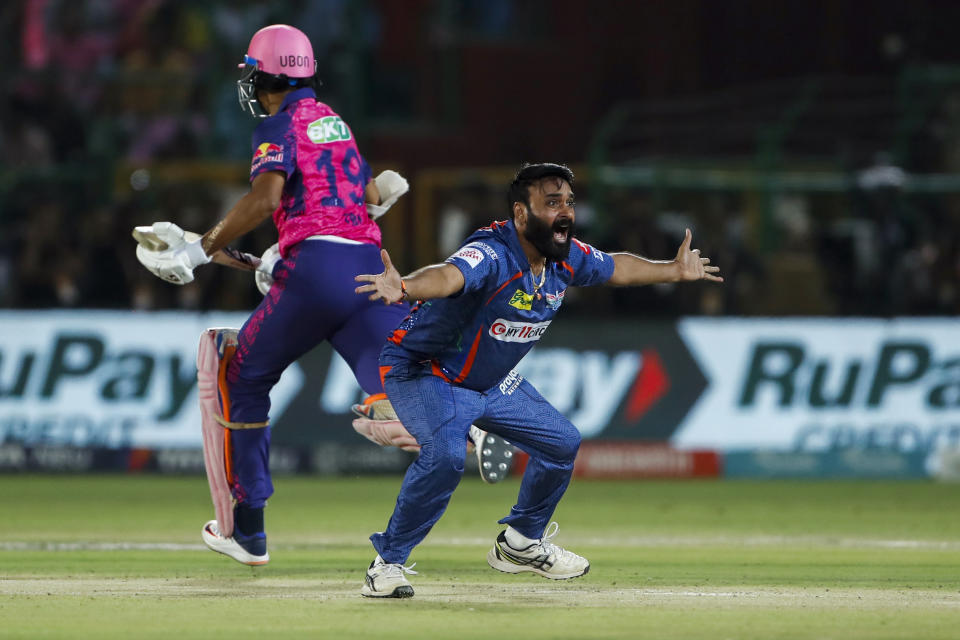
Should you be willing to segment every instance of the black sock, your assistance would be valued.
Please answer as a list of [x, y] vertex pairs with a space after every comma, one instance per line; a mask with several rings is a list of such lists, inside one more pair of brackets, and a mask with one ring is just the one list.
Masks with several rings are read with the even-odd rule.
[[263, 507], [254, 508], [238, 503], [235, 508], [234, 516], [235, 518], [235, 526], [240, 533], [244, 536], [249, 536], [264, 532], [264, 522]]

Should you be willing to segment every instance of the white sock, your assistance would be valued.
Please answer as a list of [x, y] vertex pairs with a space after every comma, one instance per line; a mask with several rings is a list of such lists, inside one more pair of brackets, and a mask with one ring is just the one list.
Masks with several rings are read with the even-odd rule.
[[532, 545], [540, 542], [540, 539], [532, 539], [525, 536], [509, 525], [505, 533], [505, 538], [509, 546], [515, 549], [520, 550], [524, 549]]

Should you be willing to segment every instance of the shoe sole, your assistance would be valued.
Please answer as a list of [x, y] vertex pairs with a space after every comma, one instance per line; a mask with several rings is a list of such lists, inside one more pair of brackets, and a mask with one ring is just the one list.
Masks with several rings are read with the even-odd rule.
[[390, 594], [380, 594], [370, 591], [365, 585], [360, 592], [362, 596], [370, 598], [409, 598], [414, 596], [414, 591], [412, 586], [398, 586]]
[[568, 574], [553, 574], [529, 565], [519, 565], [500, 559], [495, 548], [489, 551], [487, 555], [487, 562], [490, 567], [501, 572], [511, 574], [517, 574], [527, 572], [534, 573], [548, 579], [557, 580], [566, 580], [580, 577], [588, 573], [590, 568], [589, 564], [580, 572]]
[[254, 556], [242, 548], [235, 541], [216, 536], [208, 531], [211, 522], [216, 522], [211, 520], [204, 527], [202, 531], [202, 538], [204, 543], [213, 551], [227, 556], [242, 564], [249, 566], [261, 566], [266, 565], [269, 561], [269, 552], [263, 556]]
[[481, 477], [486, 484], [494, 484], [500, 481], [508, 475], [513, 464], [514, 452], [513, 446], [503, 438], [487, 431], [481, 443], [475, 443], [479, 469]]

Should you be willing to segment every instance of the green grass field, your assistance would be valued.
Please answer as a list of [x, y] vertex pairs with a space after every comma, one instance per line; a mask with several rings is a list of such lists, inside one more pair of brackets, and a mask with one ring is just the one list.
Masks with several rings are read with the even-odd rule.
[[420, 574], [411, 577], [417, 596], [408, 600], [368, 600], [358, 595], [364, 570], [374, 554], [366, 536], [386, 526], [400, 478], [276, 478], [276, 493], [266, 513], [272, 563], [254, 570], [203, 548], [200, 527], [212, 514], [204, 477], [11, 475], [0, 477], [4, 517], [0, 519], [0, 638], [285, 638], [596, 638], [839, 638], [960, 638], [960, 487], [919, 482], [604, 482], [575, 480], [555, 516], [561, 527], [556, 541], [591, 559], [591, 573], [577, 580], [554, 582], [530, 575], [504, 575], [488, 568], [484, 558], [517, 491], [516, 479], [489, 488], [471, 476], [463, 481], [443, 519], [411, 558]]

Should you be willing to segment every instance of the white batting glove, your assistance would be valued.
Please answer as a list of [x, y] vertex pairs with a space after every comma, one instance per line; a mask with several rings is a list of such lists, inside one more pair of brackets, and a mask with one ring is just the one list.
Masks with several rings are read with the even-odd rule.
[[261, 257], [261, 262], [254, 273], [256, 286], [262, 295], [266, 295], [269, 291], [274, 281], [272, 275], [273, 269], [276, 264], [281, 258], [278, 242], [265, 251]]
[[398, 173], [392, 170], [385, 170], [373, 179], [381, 196], [381, 204], [377, 205], [369, 203], [366, 206], [368, 213], [373, 220], [375, 220], [382, 216], [399, 198], [409, 190], [409, 182]]
[[167, 249], [160, 251], [152, 251], [139, 244], [136, 250], [137, 259], [152, 273], [162, 279], [175, 284], [184, 285], [194, 280], [193, 270], [198, 266], [209, 263], [211, 259], [202, 248], [200, 237], [187, 233], [174, 223], [168, 222], [156, 222], [149, 228], [158, 239], [167, 245]]

